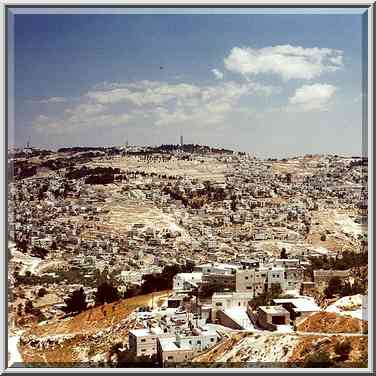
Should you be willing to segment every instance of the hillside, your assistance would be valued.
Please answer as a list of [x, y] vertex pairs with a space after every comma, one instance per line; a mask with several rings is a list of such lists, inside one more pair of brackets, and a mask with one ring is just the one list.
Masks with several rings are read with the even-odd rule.
[[24, 362], [35, 366], [39, 363], [46, 363], [50, 366], [69, 367], [88, 362], [93, 362], [92, 366], [97, 366], [102, 362], [106, 361], [106, 355], [114, 344], [127, 341], [127, 336], [130, 329], [143, 326], [128, 316], [139, 307], [151, 305], [153, 299], [155, 305], [161, 305], [168, 294], [168, 290], [157, 293], [139, 296], [90, 309], [76, 316], [50, 323], [42, 323], [35, 325], [22, 335], [20, 341], [20, 351]]
[[318, 312], [310, 316], [299, 325], [298, 326], [298, 331], [303, 332], [330, 333], [368, 333], [368, 324], [366, 321], [355, 318], [341, 316], [333, 312]]
[[326, 352], [329, 356], [332, 368], [338, 360], [342, 362], [341, 367], [351, 366], [358, 367], [365, 367], [368, 356], [368, 341], [367, 336], [359, 336], [351, 337], [351, 347], [348, 359], [342, 361], [335, 351], [337, 344], [345, 342], [349, 339], [342, 335], [314, 335], [266, 333], [261, 334], [260, 333], [232, 333], [228, 338], [223, 339], [218, 345], [205, 353], [197, 356], [192, 361], [194, 366], [202, 365], [206, 367], [284, 367], [303, 367], [306, 360], [312, 353]]

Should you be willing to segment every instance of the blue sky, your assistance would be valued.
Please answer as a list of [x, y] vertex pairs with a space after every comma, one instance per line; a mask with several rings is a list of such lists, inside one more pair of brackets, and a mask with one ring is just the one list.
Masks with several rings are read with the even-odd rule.
[[14, 143], [20, 147], [30, 139], [32, 144], [39, 147], [54, 148], [73, 145], [122, 145], [127, 138], [131, 144], [177, 143], [181, 132], [186, 142], [226, 147], [253, 153], [259, 156], [280, 156], [316, 153], [360, 154], [362, 150], [362, 15], [292, 14], [98, 14], [94, 15], [16, 14], [14, 29], [14, 120], [15, 126]]

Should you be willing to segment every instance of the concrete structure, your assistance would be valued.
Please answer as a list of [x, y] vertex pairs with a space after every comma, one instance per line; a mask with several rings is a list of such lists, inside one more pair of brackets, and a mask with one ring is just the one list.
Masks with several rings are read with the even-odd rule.
[[276, 330], [278, 325], [288, 325], [290, 321], [290, 314], [286, 309], [281, 306], [261, 306], [257, 308], [256, 318], [256, 322], [261, 328], [269, 330]]
[[212, 321], [215, 322], [217, 318], [218, 311], [223, 311], [228, 310], [233, 308], [237, 308], [242, 307], [245, 311], [248, 303], [253, 297], [253, 293], [239, 293], [233, 292], [225, 293], [221, 293], [215, 292], [212, 297]]
[[248, 315], [246, 307], [236, 307], [224, 310], [217, 311], [217, 318], [220, 324], [227, 327], [234, 329], [241, 330], [251, 330], [255, 329]]
[[252, 294], [252, 297], [260, 294], [265, 291], [265, 286], [267, 282], [267, 271], [261, 271], [254, 269], [246, 269], [244, 270], [238, 270], [236, 274], [236, 292]]
[[157, 334], [151, 329], [137, 329], [129, 331], [129, 346], [130, 352], [136, 356], [151, 356], [157, 354]]
[[174, 276], [173, 281], [173, 291], [177, 293], [193, 291], [194, 289], [198, 287], [199, 284], [202, 280], [202, 273], [200, 272], [194, 272], [192, 273], [180, 273]]
[[183, 333], [176, 335], [176, 342], [179, 347], [185, 348], [190, 346], [192, 350], [192, 354], [194, 355], [203, 351], [213, 346], [217, 343], [218, 339], [218, 334], [214, 331], [207, 330], [200, 328], [193, 328], [192, 332], [187, 334]]
[[290, 314], [290, 318], [297, 324], [304, 318], [313, 313], [320, 311], [320, 307], [316, 304], [313, 298], [309, 297], [301, 297], [297, 298], [273, 299], [274, 304], [280, 305], [287, 310]]
[[167, 303], [167, 307], [170, 308], [177, 308], [181, 306], [182, 306], [184, 298], [189, 295], [183, 294], [181, 295], [174, 295], [169, 297]]
[[314, 279], [315, 283], [319, 284], [322, 283], [328, 283], [330, 279], [334, 277], [338, 277], [342, 279], [349, 278], [350, 274], [350, 270], [325, 270], [321, 269], [319, 270], [314, 270]]
[[194, 267], [194, 271], [201, 272], [204, 274], [225, 274], [227, 275], [234, 274], [236, 270], [242, 268], [238, 265], [221, 263], [206, 263], [208, 264], [204, 264], [198, 265]]
[[203, 282], [202, 288], [205, 289], [205, 286], [210, 286], [210, 288], [214, 288], [217, 291], [235, 291], [236, 287], [236, 275], [234, 274], [217, 274], [211, 273], [213, 274], [208, 274], [203, 276], [202, 284]]
[[257, 267], [254, 267], [255, 263], [251, 263], [249, 267], [243, 264], [243, 269], [236, 271], [236, 292], [253, 292], [254, 296], [258, 296], [265, 291], [271, 289], [273, 285], [279, 286], [284, 291], [295, 290], [299, 290], [304, 276], [304, 268], [298, 259], [278, 259], [269, 264], [262, 264]]
[[175, 336], [170, 337], [162, 337], [158, 339], [158, 353], [159, 359], [163, 365], [166, 363], [181, 363], [189, 361], [192, 357], [193, 353], [192, 347], [184, 343], [180, 345], [176, 340]]

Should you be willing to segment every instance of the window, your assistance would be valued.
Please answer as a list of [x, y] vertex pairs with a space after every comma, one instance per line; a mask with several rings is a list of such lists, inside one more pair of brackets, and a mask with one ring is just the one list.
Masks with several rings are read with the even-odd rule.
[[214, 338], [210, 338], [210, 341], [213, 342], [214, 342]]
[[241, 304], [242, 303], [238, 302], [238, 306], [241, 306]]
[[247, 286], [246, 289], [250, 290], [251, 288], [252, 290], [252, 286]]
[[250, 278], [247, 276], [245, 276], [245, 279], [248, 280]]
[[144, 338], [140, 340], [142, 341], [140, 342], [146, 342], [146, 339]]
[[147, 350], [145, 349], [141, 349], [141, 352], [145, 352]]
[[216, 305], [217, 306], [222, 306], [222, 303], [221, 302], [217, 302]]
[[201, 343], [200, 339], [199, 341], [198, 339], [197, 344], [200, 345]]
[[192, 342], [193, 341], [189, 340], [189, 344], [192, 344]]
[[168, 356], [168, 360], [173, 360], [173, 356]]

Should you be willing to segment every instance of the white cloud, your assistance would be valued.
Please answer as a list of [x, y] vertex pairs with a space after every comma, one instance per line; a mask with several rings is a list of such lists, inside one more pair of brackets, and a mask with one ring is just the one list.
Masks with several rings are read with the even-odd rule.
[[48, 103], [60, 103], [67, 102], [67, 99], [63, 97], [53, 97], [45, 99], [39, 101], [39, 103], [47, 104]]
[[213, 69], [211, 70], [214, 75], [216, 79], [221, 80], [223, 80], [224, 76], [224, 74], [220, 71], [217, 69]]
[[332, 99], [336, 91], [336, 87], [332, 85], [328, 84], [323, 84], [318, 83], [310, 85], [304, 85], [297, 89], [296, 90], [294, 95], [289, 98], [289, 104], [288, 111], [302, 111], [323, 110], [327, 109], [328, 102]]
[[84, 130], [85, 129], [89, 130], [102, 127], [105, 128], [124, 125], [133, 117], [131, 115], [126, 113], [116, 114], [106, 111], [108, 110], [105, 106], [98, 104], [82, 103], [73, 108], [67, 109], [59, 116], [52, 118], [44, 115], [40, 115], [35, 118], [32, 125], [39, 133], [60, 134], [72, 133]]
[[[217, 124], [225, 119], [228, 114], [236, 110], [237, 102], [242, 98], [246, 98], [253, 95], [271, 95], [277, 88], [249, 81], [241, 83], [231, 81], [227, 82], [221, 81], [214, 85], [205, 86], [183, 83], [172, 83], [142, 80], [131, 83], [110, 83], [106, 82], [96, 86], [80, 98], [78, 105], [66, 109], [53, 118], [37, 117], [33, 123], [34, 127], [40, 131], [47, 130], [56, 133], [69, 133], [99, 127], [119, 126], [128, 123], [131, 118], [135, 123], [147, 121], [158, 126], [189, 124], [190, 126], [208, 124]], [[126, 107], [126, 113], [117, 114], [120, 110], [124, 112], [123, 103]]]
[[86, 94], [87, 97], [103, 104], [110, 104], [124, 102], [128, 102], [138, 106], [146, 105], [150, 104], [155, 105], [159, 105], [168, 102], [173, 99], [183, 99], [191, 97], [197, 94], [200, 90], [197, 86], [188, 84], [171, 84], [148, 81], [143, 81], [131, 84], [128, 84], [123, 87], [119, 87], [108, 90], [96, 91], [91, 91]]
[[295, 79], [305, 79], [310, 80], [319, 77], [322, 73], [327, 72], [335, 71], [339, 69], [343, 66], [343, 51], [326, 48], [305, 48], [297, 46], [285, 45], [278, 45], [280, 46], [267, 47], [259, 49], [248, 47], [234, 47], [229, 54], [224, 60], [225, 67], [230, 71], [242, 74], [248, 76], [268, 73], [278, 75], [284, 80]]
[[165, 125], [186, 123], [191, 126], [195, 126], [217, 124], [225, 119], [228, 114], [236, 110], [238, 100], [254, 94], [269, 95], [273, 92], [274, 88], [250, 82], [241, 84], [231, 81], [212, 86], [201, 87], [199, 93], [195, 96], [186, 100], [178, 101], [176, 107], [170, 110], [160, 107], [156, 112], [156, 125]]

